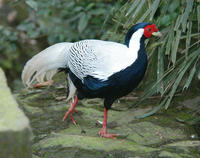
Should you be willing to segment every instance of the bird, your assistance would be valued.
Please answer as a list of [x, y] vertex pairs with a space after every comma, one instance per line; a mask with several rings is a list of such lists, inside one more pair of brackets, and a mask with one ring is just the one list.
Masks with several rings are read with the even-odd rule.
[[[25, 65], [21, 75], [22, 81], [25, 87], [39, 87], [48, 84], [52, 84], [52, 77], [57, 73], [64, 70], [67, 76], [69, 91], [67, 101], [71, 100], [70, 106], [63, 119], [64, 120], [70, 115], [72, 122], [76, 124], [73, 113], [79, 100], [94, 98], [102, 98], [104, 101], [104, 113], [103, 128], [97, 133], [102, 137], [115, 139], [120, 134], [111, 134], [107, 132], [107, 121], [108, 111], [111, 107], [114, 101], [130, 93], [140, 82], [144, 77], [148, 62], [145, 47], [145, 40], [153, 36], [157, 36], [159, 37], [162, 35], [155, 24], [143, 22], [134, 25], [129, 29], [125, 37], [125, 44], [123, 44], [111, 41], [106, 41], [94, 39], [89, 39], [78, 41], [73, 43], [65, 42], [55, 44], [49, 47], [32, 57]], [[39, 83], [34, 85], [33, 84], [35, 79]]]

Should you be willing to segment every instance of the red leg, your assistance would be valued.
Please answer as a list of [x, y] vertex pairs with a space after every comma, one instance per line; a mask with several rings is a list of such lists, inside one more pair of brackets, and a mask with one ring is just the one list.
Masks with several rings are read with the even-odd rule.
[[107, 131], [107, 111], [104, 107], [104, 116], [103, 127], [98, 133], [100, 136], [108, 138], [112, 138], [113, 139], [117, 136], [119, 135], [117, 134], [108, 134]]
[[69, 113], [70, 113], [70, 116], [73, 123], [74, 124], [76, 125], [76, 121], [75, 121], [73, 116], [73, 112], [77, 103], [78, 103], [78, 98], [77, 96], [73, 104], [72, 103], [69, 109], [66, 113], [64, 117], [63, 116], [63, 121], [67, 118]]
[[[70, 103], [70, 107], [72, 107], [75, 100], [73, 98]], [[74, 110], [77, 114], [79, 112], [74, 108]]]

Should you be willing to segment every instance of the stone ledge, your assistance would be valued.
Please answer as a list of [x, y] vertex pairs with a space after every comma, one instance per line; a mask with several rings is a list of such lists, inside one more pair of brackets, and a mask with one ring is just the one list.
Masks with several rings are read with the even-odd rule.
[[17, 103], [13, 97], [9, 88], [7, 85], [6, 78], [2, 69], [0, 67], [0, 157], [3, 158], [30, 158], [32, 157], [31, 148], [31, 143], [30, 139], [31, 135], [31, 132], [28, 119], [20, 108], [19, 108]]

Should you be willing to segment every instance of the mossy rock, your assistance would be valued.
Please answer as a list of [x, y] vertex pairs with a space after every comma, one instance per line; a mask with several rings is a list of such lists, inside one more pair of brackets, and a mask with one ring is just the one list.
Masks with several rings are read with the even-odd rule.
[[[153, 157], [186, 157], [196, 156], [199, 152], [199, 147], [184, 147], [184, 151], [181, 147], [169, 145], [177, 142], [186, 141], [192, 142], [191, 135], [196, 134], [193, 127], [183, 122], [177, 121], [177, 118], [186, 120], [192, 117], [192, 114], [187, 112], [190, 110], [185, 107], [181, 110], [175, 107], [171, 107], [166, 111], [160, 111], [155, 115], [142, 119], [138, 119], [138, 116], [142, 115], [152, 110], [155, 106], [156, 100], [148, 100], [138, 107], [129, 108], [133, 101], [127, 101], [115, 102], [112, 109], [108, 111], [108, 133], [117, 133], [121, 136], [113, 140], [99, 137], [98, 132], [102, 127], [101, 123], [103, 120], [103, 100], [99, 99], [88, 99], [80, 101], [76, 107], [77, 113], [74, 111], [74, 117], [78, 125], [74, 127], [69, 116], [64, 122], [62, 119], [70, 104], [66, 102], [66, 91], [63, 87], [63, 80], [55, 85], [37, 90], [23, 90], [19, 93], [16, 96], [19, 103], [26, 113], [30, 120], [34, 135], [33, 140], [33, 154], [41, 158], [77, 158], [81, 157], [94, 158], [113, 158], [144, 157], [144, 158]], [[59, 75], [59, 81], [61, 78]], [[176, 149], [181, 149], [177, 151]]]
[[0, 67], [0, 157], [3, 158], [31, 158], [32, 154], [31, 143], [30, 139], [31, 135], [31, 130], [29, 125], [29, 121], [28, 119], [20, 108], [19, 108], [17, 103], [11, 93], [10, 90], [7, 85], [6, 80], [4, 73]]
[[[60, 149], [65, 150], [66, 154], [65, 156], [59, 154], [60, 158], [69, 157], [74, 157], [78, 158], [84, 156], [78, 152], [83, 152], [86, 157], [91, 156], [95, 157], [99, 157], [103, 158], [106, 155], [114, 156], [113, 153], [119, 157], [121, 155], [128, 156], [129, 154], [136, 155], [142, 155], [154, 152], [160, 149], [158, 149], [142, 146], [138, 144], [128, 140], [116, 140], [108, 139], [97, 137], [86, 136], [74, 135], [54, 134], [54, 136], [40, 141], [40, 142], [34, 145], [34, 151], [42, 153], [46, 156], [50, 156], [54, 153], [50, 153], [50, 154], [46, 152], [50, 149], [55, 151], [59, 151]], [[67, 153], [71, 154], [72, 150], [73, 152], [73, 156], [69, 156]], [[54, 154], [54, 158], [58, 158]], [[87, 153], [89, 154], [86, 156], [86, 152]], [[125, 153], [129, 153], [128, 155]]]

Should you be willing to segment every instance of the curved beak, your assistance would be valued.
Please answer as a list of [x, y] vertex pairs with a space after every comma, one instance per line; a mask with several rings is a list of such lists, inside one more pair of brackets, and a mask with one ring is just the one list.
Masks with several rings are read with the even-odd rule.
[[157, 31], [159, 32], [153, 32], [152, 35], [157, 37], [161, 37], [162, 36], [161, 32]]

